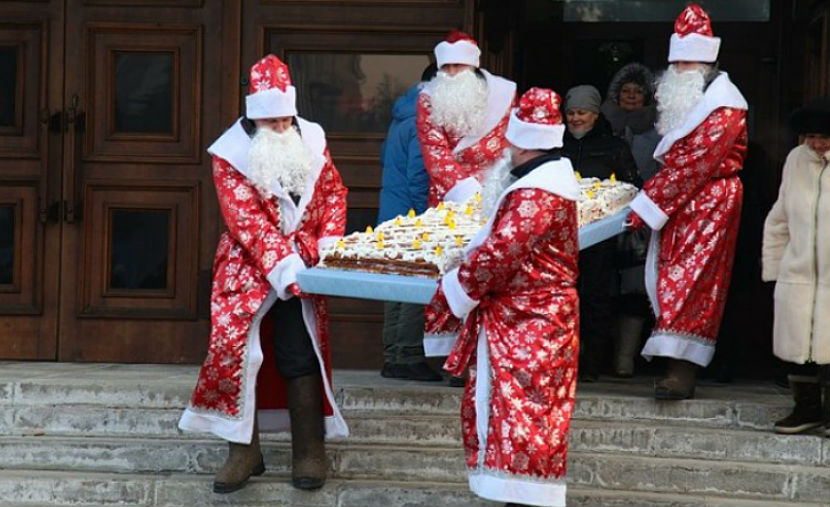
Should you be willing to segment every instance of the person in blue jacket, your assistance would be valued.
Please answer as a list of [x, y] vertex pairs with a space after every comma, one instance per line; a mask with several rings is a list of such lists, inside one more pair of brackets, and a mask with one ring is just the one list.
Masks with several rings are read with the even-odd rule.
[[[399, 215], [406, 216], [411, 208], [419, 214], [424, 212], [427, 206], [427, 196], [429, 178], [424, 166], [416, 129], [416, 104], [421, 87], [436, 74], [435, 63], [424, 69], [420, 82], [414, 85], [394, 103], [393, 119], [381, 150], [381, 159], [383, 166], [378, 223], [394, 218]], [[384, 308], [383, 345], [384, 349], [384, 365], [381, 373], [383, 377], [413, 380], [436, 381], [442, 380], [442, 376], [429, 367], [425, 360], [423, 347], [424, 307], [420, 305], [395, 302], [386, 302]]]

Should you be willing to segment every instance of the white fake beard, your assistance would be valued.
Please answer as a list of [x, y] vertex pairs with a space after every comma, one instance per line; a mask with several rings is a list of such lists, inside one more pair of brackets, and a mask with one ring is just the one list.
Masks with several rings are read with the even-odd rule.
[[655, 96], [657, 102], [658, 118], [656, 125], [657, 132], [663, 135], [682, 125], [691, 111], [703, 97], [706, 69], [699, 69], [678, 73], [672, 64], [668, 69], [662, 74], [658, 80]]
[[311, 170], [311, 154], [296, 129], [290, 128], [280, 134], [268, 128], [258, 128], [252, 140], [249, 153], [249, 172], [248, 177], [262, 194], [267, 197], [273, 196], [273, 189], [277, 182], [287, 192], [300, 196], [304, 193]]
[[487, 102], [487, 83], [471, 70], [466, 70], [452, 76], [440, 70], [430, 84], [431, 91], [432, 119], [437, 125], [462, 137], [475, 132], [482, 126], [485, 115]]
[[496, 211], [495, 207], [502, 192], [516, 180], [510, 173], [513, 168], [511, 157], [510, 149], [506, 149], [502, 157], [496, 161], [490, 169], [486, 172], [482, 186], [481, 192], [484, 215], [489, 217]]

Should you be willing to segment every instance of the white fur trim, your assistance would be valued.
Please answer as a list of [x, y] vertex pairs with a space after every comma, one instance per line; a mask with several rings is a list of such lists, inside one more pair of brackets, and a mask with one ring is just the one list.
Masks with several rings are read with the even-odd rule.
[[[509, 193], [522, 188], [537, 188], [554, 194], [571, 201], [577, 201], [580, 195], [580, 188], [575, 176], [570, 160], [566, 158], [544, 163], [523, 177], [516, 181], [503, 191], [493, 209], [498, 210], [502, 202]], [[493, 226], [494, 218], [497, 213], [492, 213], [487, 222], [472, 239], [465, 249], [466, 255], [482, 244], [490, 234]]]
[[462, 203], [472, 197], [482, 189], [481, 185], [475, 177], [468, 177], [456, 183], [445, 195], [443, 199], [445, 201], [450, 201], [460, 203]]
[[443, 41], [435, 46], [434, 51], [436, 59], [436, 64], [439, 69], [446, 64], [463, 64], [470, 65], [477, 68], [480, 66], [480, 58], [481, 52], [477, 45], [465, 40], [460, 40], [453, 43]]
[[533, 123], [526, 122], [518, 118], [515, 109], [511, 112], [506, 134], [506, 138], [510, 143], [519, 148], [531, 150], [548, 150], [554, 148], [563, 146], [563, 138], [565, 126], [561, 124], [557, 125], [553, 125]]
[[486, 470], [475, 471], [469, 474], [469, 486], [472, 492], [481, 497], [493, 501], [545, 507], [564, 507], [566, 503], [566, 493], [567, 487], [565, 479], [552, 479], [548, 480], [524, 478], [522, 476], [490, 473]]
[[241, 124], [242, 117], [240, 118], [230, 127], [206, 149], [210, 155], [221, 158], [229, 163], [239, 172], [247, 176], [251, 138], [244, 129]]
[[641, 355], [649, 361], [654, 357], [667, 357], [689, 361], [705, 368], [711, 361], [715, 351], [715, 341], [707, 342], [701, 338], [693, 337], [686, 337], [679, 334], [662, 333], [658, 330], [651, 335], [642, 349]]
[[681, 37], [677, 33], [673, 33], [670, 39], [670, 45], [668, 58], [668, 62], [671, 63], [680, 61], [712, 63], [717, 61], [718, 54], [721, 41], [719, 37], [708, 36], [696, 33], [691, 33], [685, 36]]
[[659, 230], [663, 228], [669, 219], [668, 215], [652, 200], [648, 196], [645, 192], [640, 191], [635, 197], [629, 205], [631, 209], [641, 217], [645, 223], [654, 230]]
[[458, 334], [454, 333], [443, 333], [441, 334], [425, 334], [423, 342], [424, 351], [426, 357], [444, 357], [449, 355], [453, 348], [458, 338]]
[[656, 230], [651, 232], [648, 248], [646, 262], [644, 269], [645, 287], [655, 317], [660, 316], [660, 307], [657, 289], [658, 268], [657, 264], [660, 247], [661, 230]]
[[513, 102], [516, 92], [516, 83], [502, 77], [496, 76], [483, 69], [481, 71], [484, 76], [487, 83], [488, 90], [487, 101], [487, 108], [481, 130], [461, 138], [453, 150], [453, 154], [458, 154], [463, 150], [475, 145], [482, 138], [494, 129], [501, 121], [508, 112]]
[[458, 269], [457, 267], [444, 275], [441, 280], [442, 287], [449, 306], [454, 316], [460, 319], [464, 318], [474, 309], [478, 306], [479, 301], [470, 298], [461, 285], [458, 276]]
[[712, 112], [722, 107], [727, 107], [744, 110], [748, 109], [748, 104], [738, 89], [729, 79], [727, 73], [721, 72], [719, 76], [715, 78], [706, 90], [702, 99], [691, 111], [682, 125], [666, 133], [657, 146], [653, 156], [658, 162], [663, 163], [663, 156], [672, 146], [675, 142], [683, 138], [690, 133], [708, 117]]
[[296, 282], [296, 277], [297, 273], [307, 268], [298, 253], [293, 253], [280, 260], [268, 274], [267, 279], [276, 292], [277, 296], [280, 300], [287, 300], [294, 296], [286, 290], [291, 284]]
[[292, 116], [297, 116], [296, 101], [296, 90], [294, 86], [287, 86], [285, 92], [276, 87], [246, 96], [246, 116], [251, 120], [260, 119], [286, 117]]

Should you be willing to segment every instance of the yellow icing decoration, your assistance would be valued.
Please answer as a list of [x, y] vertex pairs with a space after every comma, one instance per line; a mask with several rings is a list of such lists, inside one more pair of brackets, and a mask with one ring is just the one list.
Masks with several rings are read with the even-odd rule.
[[594, 198], [594, 194], [593, 191], [589, 190], [586, 191], [588, 198], [592, 199]]
[[450, 230], [454, 230], [456, 228], [456, 224], [455, 221], [450, 218], [447, 222], [447, 226], [448, 226]]
[[594, 183], [594, 188], [597, 189], [597, 190], [601, 188], [601, 183], [598, 181]]
[[367, 226], [365, 232], [369, 234], [371, 234], [373, 233], [373, 229], [371, 225]]
[[421, 240], [416, 237], [413, 242], [413, 247], [416, 249], [420, 249], [422, 245], [421, 244]]
[[463, 240], [462, 236], [458, 235], [459, 236], [455, 236], [455, 242], [457, 246], [462, 246], [463, 244]]
[[429, 241], [430, 237], [428, 232], [425, 231], [422, 235], [422, 239], [425, 241]]
[[615, 173], [612, 173], [609, 178], [611, 182], [617, 182]]
[[582, 178], [582, 177], [579, 171], [576, 171], [574, 172], [576, 179], [581, 180]]
[[398, 216], [397, 218], [396, 216], [395, 222], [394, 222], [396, 226], [400, 226], [402, 225], [402, 221], [400, 216]]
[[418, 218], [417, 220], [416, 218], [415, 226], [419, 228], [423, 227], [423, 224], [420, 218]]
[[445, 207], [444, 202], [440, 202], [437, 206], [437, 209], [440, 210], [444, 210]]
[[337, 247], [341, 249], [345, 248], [345, 242], [342, 238], [337, 241]]
[[377, 242], [376, 245], [378, 249], [383, 249], [384, 247], [384, 242], [381, 240]]
[[476, 193], [474, 197], [475, 202], [478, 203], [481, 201], [482, 197], [480, 193]]
[[435, 254], [439, 256], [442, 255], [443, 250], [441, 246], [439, 244], [435, 249]]
[[465, 209], [465, 215], [469, 215], [468, 216], [473, 214], [473, 209], [472, 205], [468, 204]]
[[407, 217], [410, 218], [414, 218], [416, 215], [416, 213], [414, 209], [410, 208], [407, 214]]

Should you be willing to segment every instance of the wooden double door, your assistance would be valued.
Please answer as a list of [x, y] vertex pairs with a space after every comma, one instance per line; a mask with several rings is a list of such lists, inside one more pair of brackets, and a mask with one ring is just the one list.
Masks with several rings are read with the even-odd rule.
[[[471, 0], [376, 1], [334, 2], [323, 0], [31, 0], [0, 2], [0, 359], [194, 363], [204, 358], [209, 330], [209, 299], [213, 253], [223, 225], [217, 209], [206, 147], [243, 111], [249, 65], [265, 53], [274, 52], [289, 63], [298, 93], [300, 115], [324, 125], [335, 162], [349, 187], [349, 229], [361, 229], [375, 221], [380, 181], [379, 153], [394, 99], [419, 78], [434, 45], [451, 28], [470, 28], [473, 23]], [[333, 348], [337, 367], [372, 367], [380, 362], [381, 304], [339, 299], [332, 304]]]
[[195, 0], [44, 0], [2, 2], [0, 11], [0, 358], [11, 359], [147, 362], [190, 362], [199, 360], [205, 349], [211, 254], [218, 228], [211, 178], [204, 146], [221, 128], [221, 37], [211, 36], [222, 32], [222, 2]]

